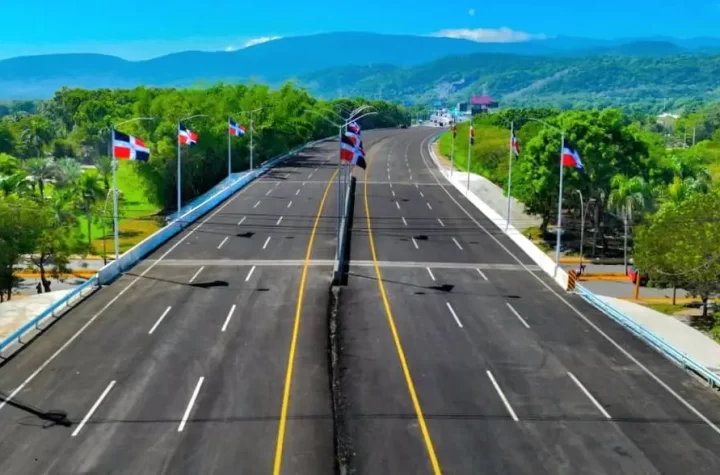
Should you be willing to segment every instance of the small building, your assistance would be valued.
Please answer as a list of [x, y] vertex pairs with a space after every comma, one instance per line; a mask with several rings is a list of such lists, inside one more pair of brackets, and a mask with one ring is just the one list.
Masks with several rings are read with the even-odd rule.
[[478, 96], [472, 96], [470, 101], [471, 107], [471, 112], [473, 115], [481, 113], [486, 113], [490, 109], [494, 109], [499, 107], [499, 104], [488, 95], [480, 95]]

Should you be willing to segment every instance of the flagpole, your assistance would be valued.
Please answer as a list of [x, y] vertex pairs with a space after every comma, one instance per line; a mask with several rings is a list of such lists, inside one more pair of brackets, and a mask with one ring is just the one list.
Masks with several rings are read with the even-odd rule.
[[508, 175], [507, 198], [507, 207], [506, 228], [506, 232], [509, 228], [511, 217], [511, 194], [512, 172], [512, 166], [514, 151], [513, 145], [514, 135], [514, 124], [515, 123], [511, 122], [511, 135], [509, 157], [509, 170]]
[[231, 170], [231, 136], [229, 128], [231, 119], [229, 116], [228, 121], [228, 128], [227, 132], [228, 136], [228, 177], [230, 177], [232, 173]]
[[341, 173], [341, 166], [342, 144], [342, 126], [338, 126], [339, 134], [339, 145], [338, 160], [337, 164], [338, 168], [337, 187], [337, 231], [337, 248], [339, 253], [340, 245], [341, 222], [342, 208], [342, 204]]
[[453, 124], [452, 129], [452, 136], [451, 157], [451, 168], [450, 173], [451, 177], [453, 175], [454, 167], [454, 155], [455, 143], [456, 127], [457, 123], [456, 120]]
[[177, 143], [177, 180], [176, 178], [177, 186], [177, 206], [178, 214], [176, 219], [180, 218], [182, 208], [181, 195], [181, 156], [180, 131], [180, 121], [177, 124], [177, 138], [176, 136]]
[[469, 193], [470, 181], [471, 159], [471, 150], [473, 137], [472, 132], [473, 131], [472, 126], [472, 117], [471, 120], [468, 138], [468, 147], [467, 180], [467, 190], [466, 194]]
[[558, 208], [557, 226], [556, 233], [556, 271], [560, 264], [560, 249], [561, 239], [562, 215], [563, 187], [563, 176], [564, 172], [563, 159], [563, 152], [565, 141], [564, 131], [561, 135], [560, 171], [559, 189]]
[[250, 111], [250, 171], [254, 170], [253, 169], [253, 136], [254, 132], [253, 117], [254, 111]]
[[113, 150], [114, 128], [111, 126], [111, 134], [109, 146], [109, 151], [112, 158], [113, 184], [113, 216], [114, 238], [115, 260], [117, 261], [119, 257], [119, 249], [118, 202], [117, 175], [117, 161], [114, 155]]

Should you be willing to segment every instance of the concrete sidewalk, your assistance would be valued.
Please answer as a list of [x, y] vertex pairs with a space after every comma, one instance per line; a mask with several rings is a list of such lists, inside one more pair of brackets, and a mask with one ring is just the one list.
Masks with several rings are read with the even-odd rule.
[[716, 374], [720, 375], [720, 344], [703, 333], [673, 317], [636, 303], [612, 297], [597, 295], [600, 299], [629, 316], [636, 322], [666, 341], [678, 350], [694, 359]]
[[69, 293], [72, 289], [54, 291], [47, 293], [14, 299], [8, 302], [0, 303], [0, 341], [42, 312], [48, 307], [62, 298]]
[[[632, 302], [616, 297], [629, 297], [633, 295], [634, 286], [629, 280], [625, 282], [583, 282], [584, 286], [610, 305], [690, 357], [720, 376], [720, 343], [672, 316], [666, 315], [637, 303]], [[501, 188], [482, 176], [470, 174], [469, 187], [471, 192], [501, 216], [505, 216], [507, 212], [507, 198]], [[523, 204], [513, 198], [511, 206], [511, 224], [519, 229], [540, 225], [540, 219], [525, 213]], [[655, 289], [644, 287], [640, 291], [641, 296], [658, 298], [671, 296], [672, 289]], [[624, 266], [604, 266], [588, 265], [586, 272], [590, 269], [597, 271], [604, 267], [617, 271], [624, 271]], [[435, 147], [435, 152], [441, 165], [447, 172], [450, 168], [449, 162], [441, 157]], [[467, 183], [468, 173], [454, 171], [453, 177]], [[678, 290], [677, 297], [687, 297], [686, 291]], [[566, 268], [577, 267], [572, 265], [562, 265]]]

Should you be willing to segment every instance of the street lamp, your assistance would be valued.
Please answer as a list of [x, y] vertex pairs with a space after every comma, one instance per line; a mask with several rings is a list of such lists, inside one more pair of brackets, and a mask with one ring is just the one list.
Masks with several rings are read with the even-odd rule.
[[583, 249], [584, 247], [584, 234], [585, 214], [585, 210], [583, 196], [581, 191], [577, 189], [573, 191], [578, 194], [580, 199], [581, 211], [581, 232], [580, 253], [580, 257], [579, 268], [581, 274], [582, 272]]
[[250, 150], [250, 169], [252, 172], [253, 168], [253, 159], [254, 147], [253, 143], [254, 137], [254, 118], [253, 120], [254, 113], [264, 110], [273, 108], [276, 106], [268, 106], [246, 111], [239, 111], [238, 114], [250, 114], [250, 144], [249, 148]]
[[198, 114], [182, 118], [177, 121], [177, 190], [177, 215], [176, 219], [180, 218], [182, 207], [181, 178], [182, 180], [181, 169], [181, 144], [179, 138], [181, 123], [198, 117], [207, 117], [207, 114]]
[[137, 117], [120, 122], [110, 126], [110, 137], [108, 146], [109, 154], [112, 158], [113, 186], [113, 215], [114, 237], [115, 259], [119, 259], [119, 235], [118, 202], [117, 175], [117, 168], [118, 164], [113, 152], [113, 146], [114, 130], [123, 125], [134, 122], [145, 121], [152, 121], [157, 120], [157, 118], [151, 117]]
[[561, 137], [560, 170], [560, 172], [558, 206], [558, 211], [556, 235], [556, 256], [555, 260], [556, 264], [556, 270], [560, 264], [560, 249], [561, 239], [562, 215], [563, 184], [563, 175], [564, 169], [562, 157], [562, 151], [565, 146], [565, 131], [540, 119], [532, 118], [527, 118], [527, 120], [537, 122], [560, 133]]

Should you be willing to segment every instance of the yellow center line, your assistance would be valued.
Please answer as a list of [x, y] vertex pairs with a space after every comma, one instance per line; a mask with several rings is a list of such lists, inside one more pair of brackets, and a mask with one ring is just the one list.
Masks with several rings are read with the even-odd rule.
[[368, 161], [367, 169], [365, 173], [364, 190], [364, 201], [368, 234], [373, 264], [377, 278], [378, 285], [388, 322], [394, 341], [407, 385], [414, 408], [432, 467], [434, 475], [439, 475], [442, 473], [417, 395], [397, 329], [384, 285], [380, 268], [378, 262], [372, 230], [367, 188], [371, 163], [374, 155]]
[[283, 449], [290, 395], [295, 355], [300, 325], [305, 288], [309, 264], [311, 257], [314, 240], [319, 222], [329, 191], [337, 172], [336, 170], [325, 187], [324, 193], [317, 212], [307, 247], [301, 278], [299, 286], [298, 297], [288, 359], [281, 410], [280, 420], [277, 438], [273, 472], [274, 475], [280, 475], [282, 462]]

